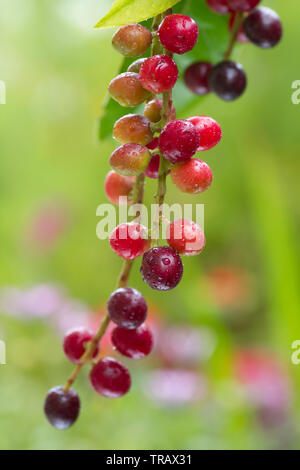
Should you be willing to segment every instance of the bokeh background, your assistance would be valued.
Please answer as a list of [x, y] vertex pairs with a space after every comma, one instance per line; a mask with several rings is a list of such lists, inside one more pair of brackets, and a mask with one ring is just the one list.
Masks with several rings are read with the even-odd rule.
[[[150, 290], [141, 280], [136, 262], [131, 283], [143, 292], [150, 304], [149, 322], [156, 333], [156, 348], [151, 357], [136, 363], [127, 361], [133, 377], [132, 391], [122, 399], [109, 401], [97, 395], [91, 388], [85, 370], [76, 384], [82, 403], [81, 419], [69, 430], [61, 433], [49, 426], [43, 414], [43, 401], [48, 388], [64, 382], [72, 367], [62, 355], [61, 338], [67, 327], [85, 324], [95, 327], [104, 313], [106, 299], [114, 288], [121, 262], [105, 242], [96, 238], [96, 206], [106, 201], [102, 182], [109, 169], [108, 157], [115, 145], [111, 138], [99, 144], [97, 137], [97, 121], [108, 84], [120, 65], [120, 58], [110, 45], [112, 30], [95, 31], [92, 26], [109, 8], [112, 2], [107, 0], [0, 0], [0, 79], [6, 82], [8, 104], [0, 106], [0, 217], [0, 339], [6, 342], [8, 364], [0, 366], [0, 449], [246, 449], [299, 448], [300, 403], [299, 399], [300, 367], [291, 363], [292, 341], [300, 339], [299, 258], [299, 151], [299, 106], [291, 104], [292, 82], [299, 79], [299, 1], [264, 0], [263, 4], [275, 9], [281, 16], [284, 26], [284, 41], [273, 50], [264, 51], [250, 45], [238, 47], [234, 57], [243, 63], [249, 78], [248, 90], [242, 98], [229, 105], [212, 95], [184, 110], [180, 117], [206, 113], [219, 121], [223, 130], [222, 142], [204, 156], [214, 172], [214, 183], [208, 192], [196, 198], [180, 193], [169, 183], [167, 202], [201, 202], [205, 204], [205, 228], [207, 244], [201, 256], [185, 260], [185, 274], [180, 287], [163, 295]], [[146, 191], [149, 204], [155, 191], [151, 181]], [[102, 346], [105, 353], [114, 354], [107, 338]]]

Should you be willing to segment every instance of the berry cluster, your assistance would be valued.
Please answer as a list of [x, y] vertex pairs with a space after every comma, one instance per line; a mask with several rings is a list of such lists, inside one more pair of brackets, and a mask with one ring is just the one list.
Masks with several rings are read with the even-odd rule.
[[206, 0], [207, 6], [214, 12], [221, 15], [229, 15], [228, 28], [231, 33], [231, 37], [229, 45], [224, 55], [224, 60], [214, 65], [209, 62], [200, 61], [192, 64], [186, 69], [184, 76], [184, 80], [187, 87], [194, 93], [198, 95], [206, 95], [212, 91], [223, 100], [228, 101], [232, 101], [240, 97], [245, 90], [247, 83], [247, 79], [245, 71], [241, 64], [229, 60], [236, 40], [242, 43], [250, 42], [262, 48], [272, 48], [280, 41], [282, 34], [282, 25], [279, 17], [276, 12], [266, 7], [258, 6], [261, 0]]

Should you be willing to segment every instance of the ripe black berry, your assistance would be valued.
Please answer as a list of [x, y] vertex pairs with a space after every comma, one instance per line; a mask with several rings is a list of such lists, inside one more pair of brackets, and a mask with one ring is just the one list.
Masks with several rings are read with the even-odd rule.
[[180, 256], [171, 248], [167, 246], [161, 246], [157, 247], [154, 247], [144, 254], [141, 267], [141, 273], [145, 282], [153, 289], [163, 291], [167, 291], [176, 287], [182, 278], [183, 270], [183, 265]]
[[258, 46], [262, 48], [270, 48], [275, 46], [280, 40], [282, 36], [282, 25], [279, 17], [276, 12], [269, 8], [265, 7], [259, 7], [250, 13], [244, 21], [244, 30], [246, 35], [251, 42]]
[[184, 74], [184, 80], [187, 87], [194, 93], [198, 95], [204, 95], [209, 94], [210, 90], [208, 82], [208, 75], [212, 68], [212, 64], [209, 62], [197, 62], [190, 65], [186, 70]]
[[209, 84], [212, 90], [218, 96], [226, 101], [232, 101], [236, 99], [243, 94], [246, 87], [247, 81], [245, 72], [241, 64], [231, 61], [224, 61], [214, 66], [209, 75]]
[[45, 400], [44, 405], [44, 411], [46, 416], [48, 420], [55, 428], [59, 430], [63, 430], [69, 428], [76, 420], [79, 414], [80, 408], [80, 402], [78, 394], [72, 389], [70, 389], [66, 392], [64, 391], [62, 386], [58, 386], [51, 389], [48, 393]]
[[134, 329], [140, 326], [145, 321], [147, 314], [147, 304], [142, 294], [134, 288], [129, 288], [120, 288], [113, 292], [108, 301], [107, 308], [111, 320], [119, 326], [126, 329]]

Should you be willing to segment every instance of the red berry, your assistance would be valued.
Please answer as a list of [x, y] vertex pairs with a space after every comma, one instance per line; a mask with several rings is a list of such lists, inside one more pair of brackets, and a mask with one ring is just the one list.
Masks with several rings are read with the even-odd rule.
[[168, 123], [163, 129], [159, 138], [159, 147], [164, 157], [165, 158], [172, 163], [182, 162], [191, 158], [195, 154], [200, 143], [200, 139], [199, 134], [194, 125], [186, 120], [176, 120]]
[[148, 249], [149, 245], [149, 240], [147, 237], [147, 231], [146, 227], [136, 223], [130, 222], [132, 223], [125, 223], [121, 224], [114, 229], [110, 236], [109, 242], [111, 247], [116, 254], [121, 257], [125, 259], [134, 259], [140, 256]]
[[112, 44], [116, 50], [126, 57], [137, 57], [143, 55], [147, 50], [150, 46], [152, 41], [152, 36], [150, 31], [144, 26], [140, 24], [129, 24], [119, 28], [113, 36], [112, 40]]
[[201, 228], [194, 222], [190, 220], [178, 219], [172, 222], [171, 222], [167, 229], [167, 233], [166, 236], [169, 246], [182, 255], [195, 255], [200, 253], [203, 249], [205, 245], [205, 237], [203, 232]]
[[145, 60], [141, 66], [139, 74], [139, 78], [140, 82], [145, 89], [155, 94], [159, 94], [169, 90], [173, 88], [178, 78], [178, 70], [176, 64], [173, 59], [172, 59], [166, 55], [155, 55]]
[[227, 2], [231, 10], [237, 11], [241, 11], [245, 12], [250, 11], [256, 7], [260, 2], [262, 0], [227, 0]]
[[171, 171], [171, 175], [173, 183], [182, 191], [188, 193], [193, 194], [197, 194], [202, 192], [209, 188], [211, 184], [213, 176], [211, 171], [208, 165], [204, 162], [198, 159], [191, 159], [189, 161], [174, 165]]
[[129, 114], [122, 117], [115, 122], [113, 129], [113, 137], [119, 142], [123, 144], [128, 143], [137, 143], [143, 145], [147, 145], [153, 138], [153, 134], [150, 125], [151, 123], [149, 119], [142, 115], [136, 114]]
[[194, 93], [198, 95], [205, 95], [209, 93], [210, 89], [208, 82], [208, 75], [212, 68], [212, 64], [209, 62], [200, 62], [202, 61], [191, 64], [187, 69], [184, 74], [184, 81], [187, 87]]
[[[148, 177], [154, 179], [158, 179], [160, 161], [160, 157], [158, 154], [153, 156], [152, 157], [149, 164], [144, 173]], [[154, 138], [147, 146], [148, 149], [155, 150], [158, 146], [158, 138]], [[167, 174], [169, 174], [171, 170], [168, 170]]]
[[146, 356], [151, 352], [153, 345], [153, 336], [151, 332], [146, 325], [142, 325], [138, 328], [133, 330], [128, 330], [123, 328], [117, 327], [112, 331], [111, 339], [114, 346], [121, 354], [130, 358], [135, 359], [139, 359]]
[[159, 246], [151, 249], [144, 254], [141, 267], [141, 273], [145, 282], [153, 289], [161, 291], [167, 291], [176, 287], [182, 278], [183, 270], [183, 265], [180, 256], [171, 248], [167, 246]]
[[139, 77], [137, 73], [130, 72], [126, 72], [121, 74], [116, 77], [110, 82], [108, 90], [112, 98], [118, 102], [121, 106], [128, 107], [135, 107], [141, 104], [146, 101], [149, 96], [149, 92], [143, 88], [139, 80]]
[[104, 184], [104, 188], [106, 195], [110, 202], [114, 204], [119, 205], [119, 197], [127, 197], [127, 203], [131, 203], [131, 198], [129, 195], [133, 188], [134, 184], [134, 177], [130, 177], [121, 175], [112, 170], [106, 176]]
[[[64, 338], [63, 345], [64, 352], [67, 357], [70, 361], [74, 363], [78, 363], [79, 359], [81, 358], [85, 351], [85, 345], [92, 340], [93, 336], [93, 332], [84, 327], [75, 328], [67, 332]], [[97, 355], [100, 349], [97, 347], [94, 352], [93, 357]]]
[[[147, 103], [145, 106], [144, 111], [144, 116], [148, 118], [151, 122], [155, 122], [155, 123], [161, 120], [161, 115], [163, 100], [161, 99], [155, 98]], [[176, 119], [176, 111], [173, 105], [172, 104], [170, 120], [172, 120]]]
[[225, 15], [229, 13], [230, 12], [230, 8], [227, 0], [206, 0], [206, 2], [209, 8], [216, 13], [219, 14]]
[[177, 14], [171, 14], [173, 15], [166, 16], [160, 25], [158, 31], [159, 38], [164, 48], [173, 53], [183, 54], [193, 49], [197, 42], [199, 33], [198, 27], [195, 21], [189, 16]]
[[145, 170], [149, 163], [151, 158], [151, 154], [147, 148], [139, 144], [133, 143], [128, 143], [119, 147], [111, 154], [110, 159], [110, 164], [113, 169], [117, 172], [125, 176], [135, 176], [139, 174]]
[[46, 416], [48, 420], [55, 428], [59, 430], [63, 430], [69, 428], [76, 420], [79, 414], [80, 408], [80, 400], [78, 394], [72, 389], [67, 390], [69, 391], [64, 391], [62, 386], [58, 386], [51, 389], [48, 393], [45, 400], [44, 405], [44, 411]]
[[[249, 41], [244, 31], [243, 24], [242, 24], [239, 29], [237, 37], [237, 41], [241, 43], [248, 43]], [[230, 16], [228, 26], [230, 32], [232, 32], [232, 31], [236, 16], [237, 13], [236, 12], [232, 12], [232, 13]]]
[[119, 398], [129, 391], [131, 384], [131, 378], [128, 369], [122, 364], [114, 358], [105, 357], [96, 364], [91, 371], [90, 378], [91, 383], [95, 391], [106, 398]]
[[124, 287], [125, 288], [120, 288], [113, 292], [108, 300], [107, 307], [109, 315], [112, 321], [121, 327], [129, 330], [138, 328], [145, 320], [147, 315], [147, 310], [148, 310], [146, 302], [142, 294], [138, 291], [136, 289]]
[[244, 30], [246, 35], [252, 43], [260, 47], [265, 48], [270, 48], [275, 46], [280, 40], [282, 36], [282, 25], [279, 17], [276, 12], [266, 7], [259, 7], [250, 13], [244, 21]]
[[213, 92], [218, 96], [226, 101], [232, 101], [236, 99], [242, 95], [245, 90], [247, 82], [246, 75], [242, 65], [232, 61], [223, 61], [218, 64], [214, 66], [209, 75], [209, 84]]
[[222, 136], [222, 131], [220, 125], [213, 119], [207, 116], [196, 116], [194, 117], [188, 118], [188, 121], [192, 123], [196, 128], [199, 133], [200, 139], [200, 145], [196, 151], [203, 151], [208, 150], [212, 148], [219, 143]]

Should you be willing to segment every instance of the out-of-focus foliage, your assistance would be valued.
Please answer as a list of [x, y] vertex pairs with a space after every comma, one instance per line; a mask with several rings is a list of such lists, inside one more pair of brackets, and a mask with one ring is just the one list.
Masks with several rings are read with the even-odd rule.
[[[167, 203], [205, 203], [206, 248], [200, 256], [184, 260], [184, 277], [177, 289], [168, 293], [154, 293], [141, 280], [137, 261], [132, 277], [132, 285], [143, 292], [151, 305], [150, 321], [157, 334], [157, 346], [151, 358], [136, 362], [124, 361], [130, 368], [133, 380], [132, 392], [122, 399], [109, 401], [95, 394], [89, 386], [86, 370], [75, 385], [83, 401], [80, 420], [67, 432], [54, 431], [45, 420], [42, 408], [45, 394], [50, 387], [63, 383], [72, 366], [64, 359], [61, 349], [61, 334], [70, 324], [90, 322], [94, 327], [103, 314], [106, 300], [113, 289], [120, 267], [120, 260], [109, 248], [108, 242], [96, 239], [96, 206], [106, 201], [102, 183], [109, 168], [108, 158], [115, 145], [110, 138], [99, 144], [97, 136], [97, 121], [109, 82], [120, 66], [120, 56], [110, 47], [112, 30], [93, 31], [93, 24], [112, 6], [109, 0], [25, 0], [0, 0], [0, 79], [6, 82], [8, 104], [0, 106], [0, 237], [0, 340], [6, 341], [7, 365], [0, 365], [0, 449], [130, 449], [299, 448], [300, 405], [298, 396], [300, 367], [291, 363], [292, 341], [300, 339], [299, 258], [299, 150], [299, 106], [291, 104], [292, 82], [299, 79], [298, 46], [299, 38], [298, 1], [263, 0], [263, 4], [275, 9], [282, 17], [285, 33], [282, 43], [275, 50], [264, 51], [248, 44], [237, 48], [234, 58], [244, 65], [249, 81], [247, 93], [235, 103], [222, 102], [212, 95], [199, 102], [188, 102], [180, 84], [175, 98], [183, 117], [199, 114], [210, 115], [220, 122], [223, 130], [223, 141], [214, 149], [200, 155], [213, 169], [214, 181], [209, 191], [197, 197], [181, 194], [168, 179]], [[149, 181], [146, 190], [146, 203], [152, 203], [156, 181]], [[103, 349], [109, 354], [114, 354], [107, 338]], [[206, 51], [204, 33], [198, 47]]]

